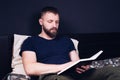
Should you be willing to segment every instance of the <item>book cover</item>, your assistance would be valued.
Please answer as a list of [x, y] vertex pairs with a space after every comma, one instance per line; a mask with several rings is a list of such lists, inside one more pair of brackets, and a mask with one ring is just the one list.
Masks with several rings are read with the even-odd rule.
[[93, 55], [92, 57], [88, 58], [81, 59], [75, 62], [71, 65], [65, 68], [56, 74], [59, 75], [71, 69], [71, 70], [76, 67], [82, 65], [88, 64], [92, 62], [93, 60], [97, 59], [99, 55], [103, 52], [101, 49], [100, 51]]

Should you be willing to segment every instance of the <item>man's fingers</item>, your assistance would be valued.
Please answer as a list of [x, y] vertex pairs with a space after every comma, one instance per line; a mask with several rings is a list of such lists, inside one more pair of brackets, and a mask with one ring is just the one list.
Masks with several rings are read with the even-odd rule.
[[76, 69], [76, 72], [81, 74], [82, 73], [89, 69], [91, 67], [88, 65], [84, 66], [78, 67]]
[[81, 73], [85, 72], [85, 70], [81, 68], [76, 68], [76, 72]]
[[85, 66], [81, 66], [82, 69], [87, 70], [91, 67], [88, 65]]

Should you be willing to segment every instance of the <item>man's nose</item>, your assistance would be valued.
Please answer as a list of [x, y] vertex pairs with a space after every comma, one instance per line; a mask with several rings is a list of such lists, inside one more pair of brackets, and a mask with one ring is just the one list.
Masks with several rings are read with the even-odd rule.
[[54, 27], [58, 27], [57, 23], [55, 21], [53, 24]]

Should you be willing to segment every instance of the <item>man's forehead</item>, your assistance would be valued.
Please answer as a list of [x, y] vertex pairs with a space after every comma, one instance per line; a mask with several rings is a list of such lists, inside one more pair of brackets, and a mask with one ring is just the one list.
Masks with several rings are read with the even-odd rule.
[[41, 17], [43, 18], [47, 18], [45, 19], [52, 18], [50, 19], [54, 18], [59, 20], [59, 14], [56, 14], [51, 12], [47, 12]]

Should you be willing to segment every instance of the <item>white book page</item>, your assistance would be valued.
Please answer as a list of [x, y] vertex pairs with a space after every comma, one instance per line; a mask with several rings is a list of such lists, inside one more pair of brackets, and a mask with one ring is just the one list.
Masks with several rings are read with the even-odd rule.
[[104, 51], [100, 50], [99, 52], [92, 56], [93, 57], [81, 59], [77, 61], [71, 65], [65, 68], [56, 74], [58, 75], [62, 73], [73, 66], [81, 62], [86, 61], [94, 60]]

